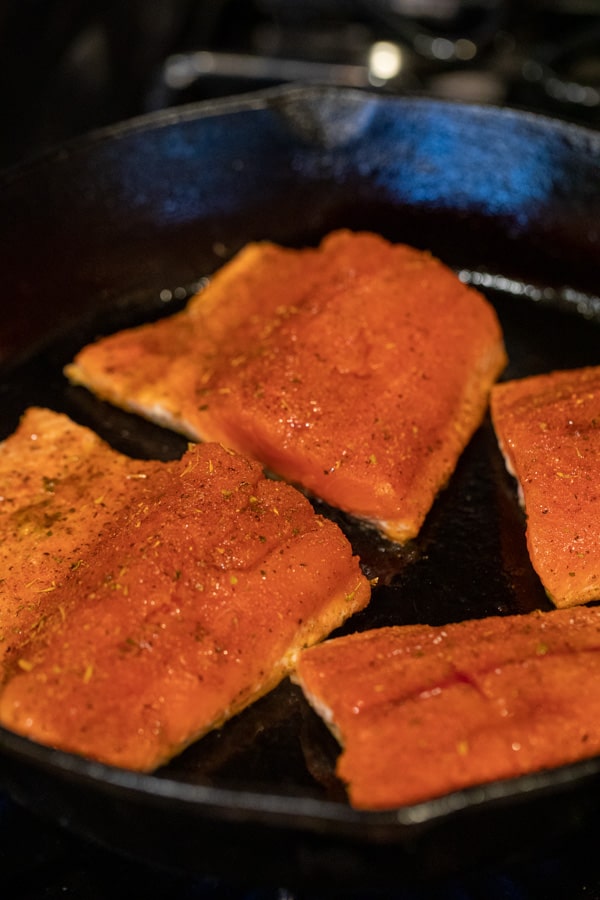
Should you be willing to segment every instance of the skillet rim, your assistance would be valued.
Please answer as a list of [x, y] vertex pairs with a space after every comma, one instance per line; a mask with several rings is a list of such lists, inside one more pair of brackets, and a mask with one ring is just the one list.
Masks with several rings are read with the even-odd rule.
[[314, 101], [316, 97], [343, 97], [351, 102], [362, 100], [389, 106], [416, 107], [463, 110], [484, 118], [514, 120], [530, 123], [596, 147], [600, 155], [600, 129], [558, 118], [539, 112], [494, 104], [473, 103], [449, 98], [434, 98], [414, 93], [385, 95], [372, 90], [351, 87], [343, 88], [327, 85], [288, 84], [221, 98], [182, 104], [178, 106], [148, 112], [96, 128], [46, 148], [38, 153], [0, 169], [0, 179], [8, 184], [18, 178], [27, 176], [31, 170], [40, 166], [52, 165], [96, 144], [111, 142], [127, 136], [160, 129], [181, 123], [231, 114], [284, 106], [309, 98]]
[[[12, 166], [0, 173], [0, 182], [11, 185], [35, 169], [51, 166], [95, 145], [189, 121], [280, 106], [325, 95], [346, 97], [351, 101], [366, 98], [390, 107], [404, 106], [466, 110], [483, 118], [527, 121], [565, 136], [575, 144], [596, 152], [600, 163], [600, 133], [588, 127], [555, 119], [542, 114], [492, 106], [484, 106], [449, 100], [412, 96], [383, 97], [362, 90], [312, 86], [287, 86], [215, 101], [210, 101], [154, 112], [95, 130]], [[600, 756], [590, 760], [458, 792], [398, 810], [380, 812], [356, 811], [345, 805], [307, 798], [292, 798], [309, 811], [303, 822], [321, 833], [337, 826], [343, 831], [361, 829], [361, 837], [385, 842], [405, 839], [408, 831], [420, 833], [429, 826], [480, 807], [540, 796], [572, 787], [573, 777], [583, 788], [600, 773]], [[236, 809], [235, 798], [244, 798], [244, 812], [260, 812], [267, 823], [298, 829], [297, 817], [282, 810], [282, 805], [290, 800], [290, 796], [269, 794], [275, 805], [270, 810], [264, 794], [188, 784], [184, 782], [125, 772], [38, 745], [0, 727], [0, 752], [43, 769], [57, 769], [61, 775], [96, 788], [132, 792], [143, 797], [158, 797], [161, 802], [175, 801], [197, 807], [202, 794], [203, 812], [227, 816]], [[173, 784], [189, 796], [177, 797]], [[149, 790], [159, 783], [160, 791]]]

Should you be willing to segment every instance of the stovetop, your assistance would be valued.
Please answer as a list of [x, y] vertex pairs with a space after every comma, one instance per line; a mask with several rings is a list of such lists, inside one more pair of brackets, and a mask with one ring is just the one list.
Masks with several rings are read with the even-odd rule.
[[[202, 3], [185, 0], [156, 3], [86, 0], [11, 0], [0, 15], [0, 91], [4, 120], [0, 135], [0, 166], [10, 165], [81, 133], [136, 115], [184, 103], [246, 92], [287, 82], [331, 83], [391, 93], [426, 95], [527, 109], [596, 127], [600, 127], [600, 3], [596, 0], [363, 0], [216, 0]], [[0, 793], [0, 883], [3, 897], [87, 900], [139, 897], [183, 900], [300, 900], [289, 886], [247, 885], [235, 878], [228, 881], [163, 871], [150, 864], [126, 859], [38, 819]], [[600, 875], [596, 835], [575, 833], [572, 839], [535, 857], [500, 864], [439, 883], [397, 887], [396, 900], [532, 900], [553, 898], [600, 899]], [[319, 885], [315, 887], [306, 900], [320, 900]]]
[[0, 880], [2, 896], [10, 900], [129, 900], [136, 898], [147, 900], [333, 900], [413, 900], [562, 900], [600, 900], [600, 874], [597, 859], [597, 834], [575, 835], [558, 846], [549, 846], [546, 852], [535, 857], [499, 863], [486, 868], [431, 883], [425, 875], [422, 884], [404, 885], [400, 871], [397, 891], [348, 894], [321, 893], [317, 884], [313, 890], [298, 892], [286, 885], [259, 885], [245, 883], [241, 872], [234, 873], [228, 880], [163, 870], [149, 863], [125, 858], [37, 819], [0, 794]]
[[0, 134], [0, 166], [5, 166], [65, 139], [97, 127], [168, 106], [244, 92], [288, 82], [321, 82], [395, 93], [413, 93], [529, 109], [596, 127], [600, 126], [600, 3], [596, 0], [302, 0], [167, 0], [149, 4], [139, 0], [5, 0], [0, 17], [0, 96], [4, 122]]

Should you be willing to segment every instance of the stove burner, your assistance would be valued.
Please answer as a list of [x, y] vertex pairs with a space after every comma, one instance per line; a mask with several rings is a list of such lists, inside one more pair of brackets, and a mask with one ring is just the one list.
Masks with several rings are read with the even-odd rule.
[[0, 145], [0, 165], [6, 165], [77, 134], [142, 113], [189, 102], [240, 93], [287, 82], [315, 82], [511, 106], [565, 118], [594, 127], [600, 126], [600, 27], [597, 0], [389, 0], [214, 0], [210, 3], [176, 0], [161, 4], [53, 0], [42, 4], [33, 0], [9, 0], [0, 20], [3, 53], [0, 59], [0, 82], [5, 119]]

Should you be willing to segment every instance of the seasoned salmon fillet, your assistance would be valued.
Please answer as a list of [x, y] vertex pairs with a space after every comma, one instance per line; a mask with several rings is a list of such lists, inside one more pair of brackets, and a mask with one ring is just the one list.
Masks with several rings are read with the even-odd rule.
[[344, 747], [337, 763], [337, 773], [346, 785], [352, 806], [367, 809], [392, 808], [428, 800], [457, 790], [572, 762], [600, 753], [600, 609], [581, 607], [522, 616], [495, 617], [438, 627], [422, 626], [388, 627], [330, 640], [301, 654], [294, 677], [311, 703]]
[[265, 241], [250, 244], [216, 274], [205, 289], [190, 300], [185, 310], [158, 322], [119, 332], [84, 348], [65, 371], [72, 383], [84, 385], [105, 400], [179, 431], [194, 440], [216, 440], [261, 462], [269, 470], [351, 515], [372, 524], [392, 540], [403, 542], [416, 536], [439, 490], [448, 482], [463, 449], [484, 416], [491, 386], [506, 363], [502, 334], [495, 312], [485, 299], [433, 256], [373, 234], [343, 230], [331, 233], [318, 248], [289, 249]]
[[[134, 478], [143, 477], [145, 465], [114, 452], [93, 432], [78, 425], [65, 416], [46, 409], [31, 408], [26, 411], [14, 433], [0, 444], [0, 633], [0, 663], [38, 628], [55, 602], [56, 591], [72, 568], [78, 567], [95, 542], [109, 535], [114, 509], [125, 504]], [[112, 492], [108, 504], [105, 496], [107, 484]]]
[[492, 417], [498, 440], [509, 470], [517, 480], [520, 499], [526, 514], [526, 540], [531, 561], [549, 597], [558, 608], [600, 600], [600, 366], [574, 370], [556, 371], [496, 385], [492, 394]]
[[369, 601], [370, 587], [345, 536], [334, 524], [316, 515], [306, 498], [292, 486], [264, 478], [261, 466], [215, 444], [195, 445], [174, 462], [139, 461], [120, 456], [85, 429], [50, 411], [30, 410], [16, 433], [0, 449], [0, 473], [4, 513], [3, 552], [8, 574], [2, 585], [3, 628], [13, 650], [5, 654], [0, 702], [0, 723], [41, 743], [125, 768], [149, 771], [274, 687], [292, 668], [299, 650], [321, 639]]

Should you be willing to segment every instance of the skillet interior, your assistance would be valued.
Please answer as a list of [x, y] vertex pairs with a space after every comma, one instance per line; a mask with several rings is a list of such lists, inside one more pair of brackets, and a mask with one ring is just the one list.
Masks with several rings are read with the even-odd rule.
[[[147, 117], [94, 135], [3, 175], [0, 210], [5, 296], [0, 326], [2, 435], [10, 434], [25, 406], [35, 403], [63, 410], [132, 455], [170, 458], [184, 449], [181, 439], [115, 410], [66, 385], [60, 368], [86, 340], [128, 324], [174, 311], [197, 282], [250, 239], [268, 238], [293, 245], [313, 243], [334, 227], [368, 228], [433, 252], [483, 289], [499, 311], [511, 361], [504, 377], [599, 362], [600, 135], [530, 115], [414, 99], [385, 98], [318, 88], [294, 88]], [[332, 774], [336, 747], [296, 691], [288, 683], [152, 777], [127, 774], [42, 748], [0, 730], [3, 776], [7, 789], [22, 803], [118, 850], [211, 874], [236, 872], [287, 884], [319, 878], [322, 884], [386, 886], [425, 870], [437, 874], [556, 837], [595, 818], [600, 760], [462, 793], [398, 812], [367, 814], [350, 810]], [[339, 517], [370, 574], [381, 577], [370, 608], [351, 622], [352, 629], [416, 621], [439, 622], [548, 606], [526, 556], [522, 516], [487, 421], [477, 433], [416, 542], [401, 551]]]

